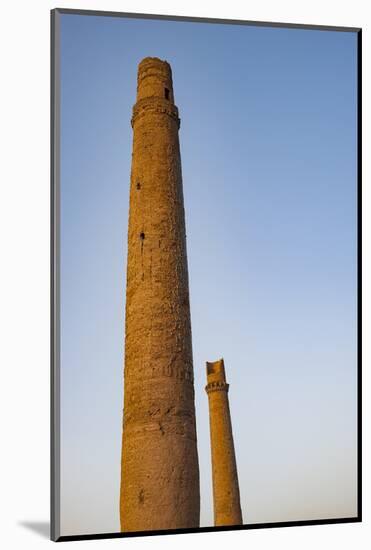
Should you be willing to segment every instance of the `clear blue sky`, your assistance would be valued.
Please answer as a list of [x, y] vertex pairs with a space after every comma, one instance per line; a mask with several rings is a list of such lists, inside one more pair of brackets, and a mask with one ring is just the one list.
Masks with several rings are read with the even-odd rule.
[[131, 110], [135, 101], [137, 65], [144, 56], [156, 56], [171, 62], [176, 100], [181, 119], [180, 137], [186, 218], [194, 360], [197, 425], [201, 483], [201, 526], [213, 525], [211, 473], [205, 362], [224, 357], [227, 373], [244, 523], [347, 517], [356, 515], [356, 33], [65, 15], [61, 16], [61, 468], [62, 476], [61, 527], [63, 535], [118, 531], [123, 381], [124, 322], [128, 199], [132, 141]]

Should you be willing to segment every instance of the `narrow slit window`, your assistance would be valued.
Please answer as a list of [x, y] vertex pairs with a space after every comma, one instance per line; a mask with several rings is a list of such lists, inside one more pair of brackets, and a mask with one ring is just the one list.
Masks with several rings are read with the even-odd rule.
[[167, 88], [165, 88], [165, 99], [169, 100], [169, 89]]

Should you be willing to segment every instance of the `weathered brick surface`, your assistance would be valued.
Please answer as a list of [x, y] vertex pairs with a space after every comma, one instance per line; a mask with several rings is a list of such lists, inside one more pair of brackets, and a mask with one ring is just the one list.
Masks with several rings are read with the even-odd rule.
[[192, 350], [184, 210], [178, 129], [179, 125], [178, 111], [174, 103], [171, 69], [169, 64], [156, 58], [145, 58], [139, 65], [138, 74], [137, 101], [133, 109], [133, 145], [130, 196], [126, 304], [124, 391], [124, 416], [122, 450], [120, 510], [121, 530], [134, 531], [198, 527], [200, 502], [194, 397]]
[[228, 525], [237, 525], [242, 524], [242, 518], [237, 470], [230, 413], [228, 397], [229, 386], [226, 381], [224, 363], [223, 359], [213, 362], [207, 362], [207, 382], [206, 391], [208, 395], [210, 418], [210, 429], [212, 460], [213, 495], [214, 501], [214, 522], [215, 526]]

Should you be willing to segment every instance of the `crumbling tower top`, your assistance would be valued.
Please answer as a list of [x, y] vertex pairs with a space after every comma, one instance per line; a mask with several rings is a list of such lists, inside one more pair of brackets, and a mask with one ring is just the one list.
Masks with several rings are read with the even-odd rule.
[[167, 61], [163, 61], [155, 57], [146, 57], [140, 63], [138, 68], [137, 91], [137, 99], [133, 109], [133, 114], [131, 122], [132, 126], [147, 113], [154, 113], [161, 116], [164, 114], [175, 120], [178, 129], [180, 128], [180, 122], [178, 110], [174, 102], [174, 98], [171, 67]]
[[156, 57], [145, 57], [140, 63], [138, 69], [137, 92], [137, 102], [143, 99], [152, 97], [165, 99], [171, 103], [174, 103], [174, 98], [171, 67], [167, 61], [164, 61]]
[[224, 359], [222, 358], [218, 360], [213, 362], [206, 362], [207, 370], [207, 375], [208, 381], [212, 381], [215, 379], [221, 380], [225, 381], [225, 374]]

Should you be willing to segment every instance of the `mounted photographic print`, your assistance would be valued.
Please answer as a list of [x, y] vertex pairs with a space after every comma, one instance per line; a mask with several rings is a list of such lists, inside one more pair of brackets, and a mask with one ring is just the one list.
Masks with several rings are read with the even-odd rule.
[[52, 14], [52, 537], [53, 541], [361, 521], [360, 393], [361, 387], [360, 342], [360, 89], [361, 29], [55, 9]]

